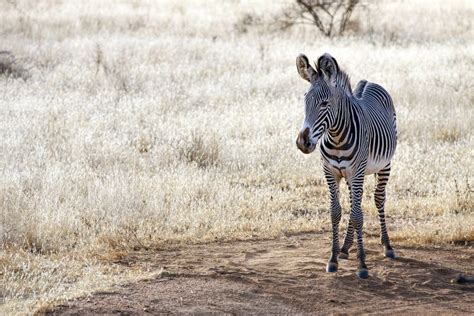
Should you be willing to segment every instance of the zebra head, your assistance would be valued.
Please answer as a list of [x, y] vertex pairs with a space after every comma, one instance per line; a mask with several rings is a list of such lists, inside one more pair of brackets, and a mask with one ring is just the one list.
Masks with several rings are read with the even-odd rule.
[[320, 137], [332, 123], [335, 110], [333, 104], [335, 104], [337, 95], [335, 89], [337, 85], [336, 79], [339, 68], [336, 61], [333, 57], [326, 53], [319, 58], [316, 64], [316, 70], [310, 65], [308, 59], [304, 54], [300, 54], [296, 60], [297, 70], [300, 76], [311, 84], [309, 89], [305, 94], [305, 115], [304, 122], [296, 141], [297, 146], [303, 153], [308, 154], [313, 152]]

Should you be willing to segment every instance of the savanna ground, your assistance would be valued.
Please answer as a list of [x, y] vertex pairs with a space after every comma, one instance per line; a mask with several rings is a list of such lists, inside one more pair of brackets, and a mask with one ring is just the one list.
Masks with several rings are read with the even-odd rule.
[[[241, 1], [0, 1], [0, 167], [0, 247], [0, 313], [44, 311], [70, 299], [101, 290], [117, 290], [119, 294], [100, 294], [91, 300], [68, 303], [80, 311], [100, 311], [99, 301], [122, 302], [150, 311], [198, 311], [208, 298], [217, 303], [215, 311], [250, 311], [238, 301], [261, 302], [262, 311], [333, 311], [336, 304], [342, 312], [383, 310], [383, 305], [350, 305], [354, 291], [374, 303], [376, 298], [400, 302], [398, 311], [420, 311], [427, 306], [441, 312], [472, 312], [472, 285], [453, 285], [448, 282], [458, 272], [473, 274], [474, 204], [472, 193], [474, 178], [474, 64], [473, 3], [468, 1], [372, 2], [354, 13], [353, 22], [346, 35], [327, 39], [311, 26], [300, 25], [281, 31], [273, 21], [289, 2]], [[303, 119], [303, 94], [308, 85], [296, 74], [295, 57], [302, 51], [312, 59], [328, 51], [351, 76], [353, 84], [362, 78], [381, 84], [392, 94], [398, 114], [399, 142], [388, 187], [387, 220], [393, 243], [402, 258], [394, 262], [382, 259], [377, 241], [378, 221], [373, 201], [374, 177], [367, 177], [363, 203], [371, 278], [361, 283], [354, 278], [355, 260], [341, 262], [341, 270], [336, 277], [323, 273], [329, 250], [329, 199], [318, 153], [304, 157], [293, 144]], [[341, 230], [346, 227], [348, 206], [347, 190], [342, 190], [344, 217]], [[151, 301], [158, 298], [160, 310]], [[120, 286], [147, 279], [140, 284]]]

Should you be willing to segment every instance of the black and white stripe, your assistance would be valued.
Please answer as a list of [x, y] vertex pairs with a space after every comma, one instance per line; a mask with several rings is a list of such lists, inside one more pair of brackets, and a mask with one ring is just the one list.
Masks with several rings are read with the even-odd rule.
[[[310, 82], [311, 86], [305, 97], [305, 120], [297, 141], [298, 148], [306, 154], [314, 150], [319, 139], [321, 139], [320, 151], [322, 155], [324, 172], [330, 190], [333, 233], [332, 253], [327, 268], [328, 273], [337, 271], [338, 258], [347, 258], [353, 239], [354, 231], [357, 235], [357, 256], [359, 261], [358, 276], [364, 278], [368, 276], [362, 237], [363, 215], [361, 208], [364, 178], [365, 174], [376, 174], [377, 182], [375, 193], [375, 203], [378, 210], [381, 228], [381, 239], [386, 257], [394, 258], [394, 252], [391, 246], [385, 223], [384, 209], [385, 199], [385, 189], [390, 173], [390, 163], [395, 151], [397, 138], [396, 115], [391, 97], [382, 86], [362, 80], [352, 92], [348, 77], [339, 67], [335, 59], [327, 53], [319, 58], [315, 69], [310, 65], [306, 56], [300, 55], [297, 59], [297, 69], [302, 78]], [[341, 207], [339, 201], [339, 185], [342, 178], [345, 178], [350, 191], [351, 208], [349, 225], [342, 249], [339, 248], [338, 229], [341, 216]]]

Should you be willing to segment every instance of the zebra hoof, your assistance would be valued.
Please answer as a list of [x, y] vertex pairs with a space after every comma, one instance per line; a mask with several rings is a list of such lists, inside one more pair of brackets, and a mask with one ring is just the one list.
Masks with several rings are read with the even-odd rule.
[[338, 257], [339, 259], [343, 259], [347, 260], [349, 258], [349, 254], [344, 252], [340, 252], [339, 256]]
[[368, 270], [369, 269], [362, 268], [360, 269], [358, 269], [356, 273], [357, 276], [362, 279], [367, 279], [369, 275]]
[[391, 250], [386, 250], [385, 253], [385, 257], [392, 259], [395, 259], [396, 258], [395, 253], [393, 249], [389, 249]]
[[326, 272], [332, 273], [337, 272], [338, 268], [338, 264], [333, 262], [329, 262], [327, 265], [326, 270]]

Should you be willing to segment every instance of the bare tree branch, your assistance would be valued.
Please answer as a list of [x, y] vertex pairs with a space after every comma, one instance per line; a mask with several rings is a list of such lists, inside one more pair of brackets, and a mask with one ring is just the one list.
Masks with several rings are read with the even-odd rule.
[[348, 5], [343, 14], [341, 18], [340, 24], [340, 28], [339, 31], [341, 35], [345, 30], [347, 26], [347, 23], [349, 20], [355, 7], [359, 2], [359, 0], [350, 0]]
[[[287, 28], [293, 25], [303, 23], [296, 23], [299, 21], [306, 21], [316, 26], [324, 36], [330, 37], [337, 33], [337, 34], [342, 35], [345, 31], [352, 14], [359, 1], [360, 0], [295, 0], [295, 5], [283, 13], [283, 18], [280, 22], [283, 28]], [[339, 29], [335, 30], [337, 24]]]

